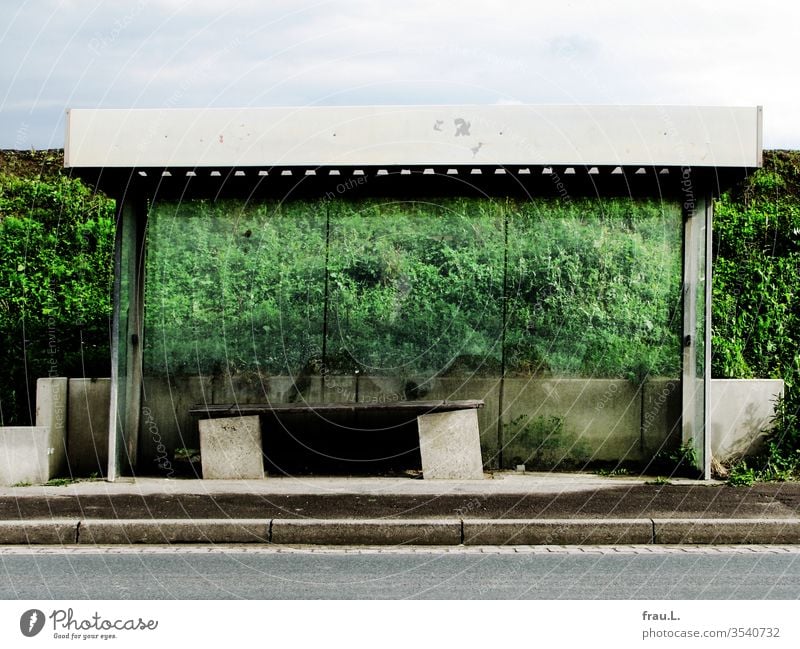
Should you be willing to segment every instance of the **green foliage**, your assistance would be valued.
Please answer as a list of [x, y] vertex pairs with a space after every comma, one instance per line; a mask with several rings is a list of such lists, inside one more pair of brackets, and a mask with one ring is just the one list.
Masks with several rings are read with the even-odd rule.
[[79, 481], [71, 478], [53, 478], [44, 483], [44, 486], [66, 486], [77, 483]]
[[155, 205], [149, 219], [145, 306], [145, 371], [151, 374], [222, 374], [297, 375], [362, 372], [410, 379], [463, 373], [499, 376], [504, 359], [508, 375], [538, 374], [623, 377], [638, 381], [648, 374], [676, 376], [679, 369], [678, 314], [680, 302], [680, 212], [677, 206], [637, 200], [513, 202], [456, 198], [432, 201], [386, 201], [374, 200], [245, 204], [240, 202], [189, 202]]
[[764, 166], [740, 186], [720, 197], [715, 207], [715, 250], [712, 313], [713, 376], [727, 378], [783, 378], [786, 384], [786, 400], [780, 404], [778, 421], [768, 437], [764, 453], [746, 465], [732, 468], [737, 480], [760, 479], [784, 479], [796, 473], [800, 434], [798, 415], [800, 408], [800, 241], [800, 153], [783, 151], [765, 152]]
[[676, 448], [672, 449], [666, 448], [658, 452], [650, 463], [647, 468], [650, 473], [662, 473], [667, 474], [671, 477], [681, 476], [692, 477], [699, 477], [699, 472], [697, 466], [697, 456], [695, 447], [691, 439]]
[[510, 296], [507, 335], [508, 371], [625, 378], [637, 383], [649, 376], [678, 376], [680, 368], [679, 348], [681, 265], [681, 215], [677, 204], [617, 199], [566, 201], [536, 200], [517, 205], [511, 216], [509, 255]]
[[619, 466], [611, 469], [605, 468], [601, 468], [596, 471], [596, 474], [605, 477], [620, 477], [633, 475], [633, 473], [629, 468]]
[[772, 426], [762, 451], [753, 457], [740, 460], [729, 469], [729, 484], [737, 485], [759, 481], [763, 482], [774, 481], [781, 482], [800, 478], [800, 429], [797, 412], [788, 410], [786, 400], [780, 398], [776, 405], [776, 413], [772, 421]]
[[753, 468], [748, 468], [746, 461], [741, 461], [733, 466], [730, 470], [727, 483], [731, 486], [752, 486], [756, 480], [756, 473]]
[[[146, 297], [145, 364], [149, 373], [200, 374], [236, 373], [301, 374], [364, 371], [403, 375], [473, 373], [498, 376], [503, 358], [509, 375], [567, 375], [625, 377], [637, 382], [648, 375], [678, 375], [681, 216], [677, 205], [637, 200], [538, 200], [529, 202], [450, 199], [427, 202], [344, 201], [249, 204], [198, 202], [156, 205], [151, 215]], [[34, 379], [55, 372], [61, 375], [108, 375], [108, 326], [114, 203], [60, 172], [58, 151], [36, 155], [0, 153], [0, 424], [30, 424]], [[715, 377], [774, 377], [786, 380], [787, 395], [763, 453], [740, 473], [780, 480], [797, 474], [800, 347], [800, 153], [765, 152], [765, 167], [718, 200], [715, 208], [712, 372]], [[666, 461], [684, 464], [683, 450]]]
[[[93, 192], [80, 181], [53, 172], [33, 174], [35, 167], [28, 161], [15, 167], [10, 165], [0, 170], [0, 363], [4, 367], [0, 379], [0, 423], [6, 425], [31, 423], [36, 378], [49, 376], [108, 376], [108, 317], [110, 313], [111, 254], [113, 243], [113, 202]], [[20, 168], [25, 175], [10, 175], [7, 168]], [[45, 155], [44, 164], [52, 163]]]
[[324, 211], [321, 216], [311, 204], [296, 202], [283, 205], [272, 203], [244, 206], [239, 203], [199, 201], [180, 205], [159, 204], [149, 213], [145, 303], [145, 371], [152, 374], [170, 373], [180, 375], [215, 374], [225, 371], [240, 373], [259, 370], [271, 373], [297, 373], [309, 363], [321, 361], [321, 344], [326, 236]]
[[174, 456], [175, 460], [183, 460], [193, 462], [200, 460], [200, 450], [191, 448], [181, 447], [175, 449]]

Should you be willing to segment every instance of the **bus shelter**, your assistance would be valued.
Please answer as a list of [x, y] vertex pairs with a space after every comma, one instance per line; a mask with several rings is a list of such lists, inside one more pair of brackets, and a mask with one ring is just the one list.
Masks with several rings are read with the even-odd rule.
[[[419, 450], [404, 421], [386, 416], [389, 405], [474, 400], [484, 406], [479, 411], [481, 459], [487, 468], [580, 468], [599, 463], [646, 462], [670, 449], [690, 450], [702, 475], [710, 476], [708, 409], [711, 349], [710, 313], [713, 197], [761, 165], [761, 108], [650, 106], [403, 106], [137, 110], [72, 109], [68, 112], [65, 166], [117, 200], [113, 301], [111, 403], [108, 477], [166, 473], [178, 452], [198, 447], [197, 409], [271, 403], [297, 416], [263, 415], [265, 460], [269, 473], [401, 471], [417, 467]], [[361, 404], [340, 418], [332, 404]]]

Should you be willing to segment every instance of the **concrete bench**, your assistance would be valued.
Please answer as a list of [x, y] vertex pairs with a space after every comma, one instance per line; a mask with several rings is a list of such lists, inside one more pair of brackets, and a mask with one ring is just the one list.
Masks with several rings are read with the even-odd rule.
[[434, 401], [408, 401], [348, 403], [196, 404], [189, 409], [190, 414], [199, 417], [201, 456], [204, 478], [254, 478], [263, 476], [263, 462], [260, 415], [318, 414], [322, 416], [365, 412], [374, 413], [398, 413], [414, 416], [417, 421], [423, 475], [424, 479], [483, 479], [483, 474], [477, 411], [485, 405], [482, 400]]

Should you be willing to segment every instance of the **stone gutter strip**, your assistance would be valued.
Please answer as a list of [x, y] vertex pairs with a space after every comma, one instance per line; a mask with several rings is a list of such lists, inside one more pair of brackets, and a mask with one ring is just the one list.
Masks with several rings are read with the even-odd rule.
[[534, 545], [765, 544], [800, 544], [800, 518], [784, 519], [553, 519], [502, 520], [489, 519], [247, 519], [60, 519], [13, 521], [0, 521], [0, 545], [62, 545], [197, 544], [361, 545], [421, 545], [425, 546], [494, 545]]

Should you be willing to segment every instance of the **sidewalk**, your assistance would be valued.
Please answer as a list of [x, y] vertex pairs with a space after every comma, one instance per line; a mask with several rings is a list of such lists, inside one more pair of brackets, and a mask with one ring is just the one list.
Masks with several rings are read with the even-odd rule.
[[116, 482], [86, 481], [55, 488], [43, 486], [0, 488], [0, 544], [228, 543], [250, 543], [368, 545], [418, 544], [425, 545], [569, 544], [800, 543], [800, 483], [777, 483], [733, 488], [720, 483], [673, 479], [669, 485], [646, 484], [645, 477], [603, 477], [588, 473], [487, 473], [484, 481], [429, 481], [406, 478], [271, 477], [258, 481], [214, 481], [148, 478], [128, 479]]

